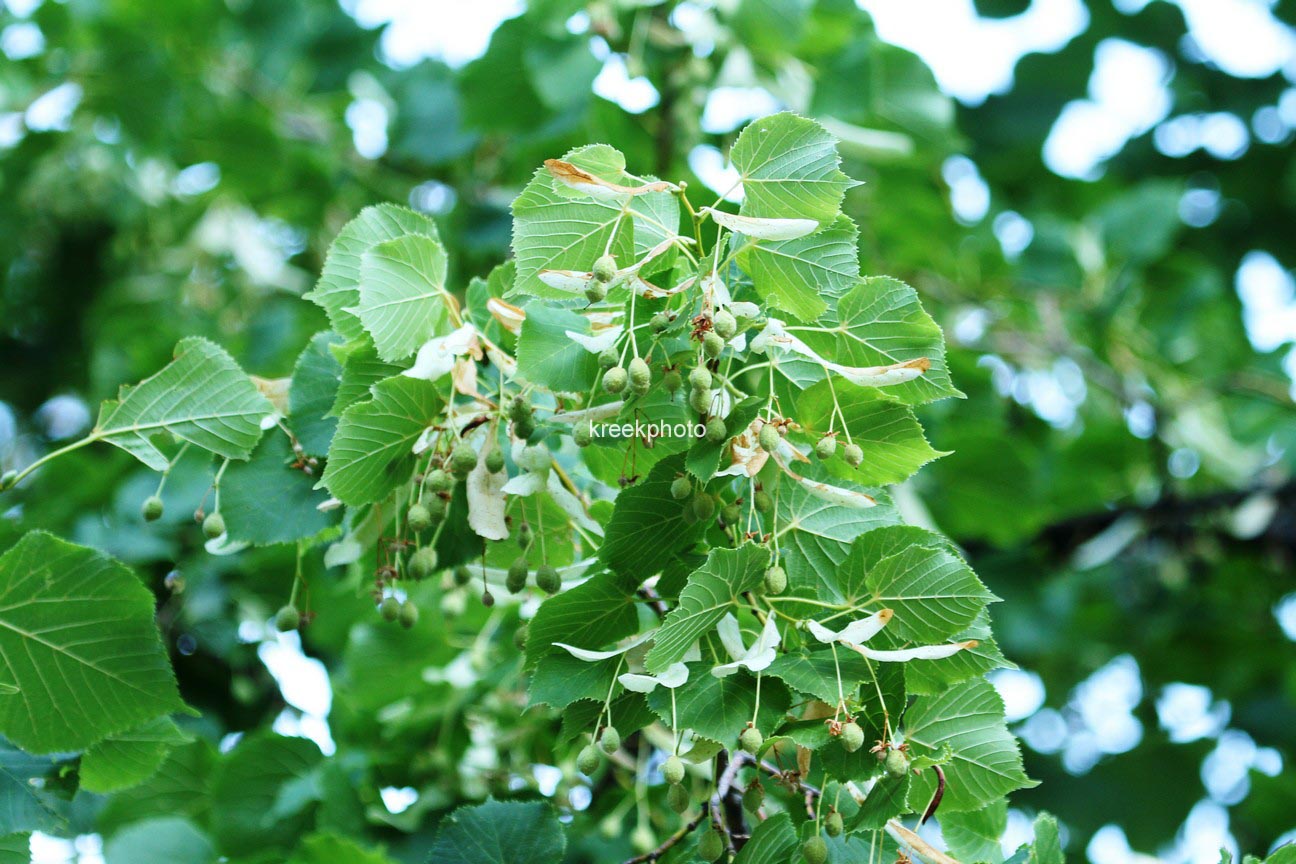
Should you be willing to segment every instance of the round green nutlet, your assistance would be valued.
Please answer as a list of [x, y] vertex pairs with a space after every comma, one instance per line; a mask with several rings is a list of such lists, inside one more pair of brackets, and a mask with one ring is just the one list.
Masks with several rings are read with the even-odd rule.
[[713, 383], [713, 377], [710, 371], [703, 366], [697, 366], [689, 373], [689, 382], [690, 386], [693, 390], [704, 391], [709, 391]]
[[903, 778], [909, 769], [909, 760], [906, 754], [902, 751], [898, 749], [892, 749], [887, 752], [884, 762], [885, 768], [888, 774], [897, 779]]
[[438, 555], [436, 549], [432, 546], [423, 546], [415, 551], [409, 560], [407, 570], [410, 576], [416, 580], [424, 580], [436, 572], [438, 565]]
[[772, 453], [777, 449], [781, 437], [776, 426], [771, 423], [765, 423], [761, 428], [758, 434], [758, 444], [765, 452]]
[[461, 565], [454, 568], [453, 573], [453, 581], [458, 586], [462, 586], [468, 584], [472, 577], [472, 573], [467, 566]]
[[656, 333], [660, 333], [668, 329], [672, 321], [665, 313], [659, 312], [652, 316], [649, 323], [650, 329]]
[[536, 586], [547, 594], [553, 595], [557, 593], [561, 590], [562, 582], [560, 575], [554, 567], [545, 563], [539, 567], [536, 572], [535, 579]]
[[651, 385], [652, 378], [650, 369], [646, 361], [636, 356], [630, 361], [628, 369], [629, 381], [632, 391], [639, 395], [646, 393]]
[[202, 524], [202, 529], [205, 536], [210, 539], [215, 539], [225, 534], [226, 530], [225, 522], [222, 516], [219, 512], [214, 512], [206, 516]]
[[786, 573], [782, 567], [778, 565], [773, 565], [766, 570], [764, 576], [764, 584], [766, 593], [778, 595], [787, 589], [788, 579]]
[[687, 498], [692, 494], [693, 488], [690, 479], [686, 476], [679, 476], [673, 481], [670, 488], [670, 493], [675, 500], [683, 500]]
[[449, 505], [447, 500], [439, 495], [434, 494], [424, 499], [421, 503], [427, 510], [430, 518], [434, 524], [442, 519], [446, 514]]
[[606, 283], [595, 280], [586, 284], [584, 290], [584, 294], [588, 302], [592, 303], [596, 303], [600, 302], [606, 298], [608, 291]]
[[601, 758], [597, 749], [591, 745], [587, 745], [579, 752], [576, 762], [577, 769], [583, 774], [590, 776], [597, 770], [601, 762]]
[[714, 359], [718, 358], [724, 350], [725, 344], [725, 340], [718, 334], [712, 331], [709, 331], [703, 335], [702, 343], [703, 351], [709, 358]]
[[667, 791], [667, 801], [669, 808], [678, 814], [681, 814], [688, 810], [691, 804], [690, 795], [688, 790], [683, 784], [678, 785], [669, 785]]
[[426, 475], [425, 484], [425, 488], [433, 493], [449, 491], [453, 485], [453, 481], [446, 471], [440, 468], [436, 468]]
[[406, 519], [408, 527], [415, 532], [422, 532], [428, 530], [432, 524], [432, 517], [428, 507], [422, 504], [414, 504], [409, 508]]
[[625, 369], [618, 366], [614, 366], [605, 373], [603, 381], [603, 387], [608, 393], [617, 394], [624, 390], [628, 382], [628, 374]]
[[592, 270], [593, 279], [600, 283], [606, 283], [610, 282], [615, 278], [617, 270], [616, 262], [613, 256], [609, 255], [604, 255], [595, 261]]
[[698, 839], [697, 854], [704, 862], [716, 862], [724, 853], [724, 844], [718, 832], [712, 826], [708, 826], [700, 835]]
[[591, 445], [593, 436], [591, 426], [587, 421], [576, 425], [573, 429], [572, 435], [574, 443], [579, 447], [583, 448]]
[[828, 850], [826, 842], [822, 837], [816, 835], [805, 840], [802, 846], [802, 854], [807, 864], [824, 864], [828, 856]]
[[741, 749], [752, 755], [756, 755], [759, 751], [763, 743], [763, 736], [761, 732], [753, 726], [748, 726], [740, 733], [739, 742]]
[[707, 441], [713, 444], [722, 444], [727, 440], [728, 436], [727, 428], [722, 418], [713, 416], [709, 418], [705, 426], [705, 436]]
[[836, 452], [836, 438], [831, 436], [827, 436], [820, 439], [815, 446], [815, 453], [818, 458], [822, 460], [827, 460], [833, 457]]
[[492, 607], [495, 603], [494, 595], [488, 590], [484, 590], [481, 596], [482, 605], [488, 608]]
[[145, 499], [141, 508], [141, 513], [145, 521], [150, 522], [154, 522], [161, 518], [164, 512], [164, 505], [162, 500], [159, 496], [155, 495]]
[[407, 599], [399, 606], [398, 620], [401, 626], [406, 629], [410, 629], [416, 625], [419, 617], [419, 611], [417, 605], [412, 601]]
[[839, 737], [843, 747], [848, 753], [852, 753], [856, 752], [863, 746], [865, 739], [863, 729], [853, 719], [844, 724], [841, 729]]
[[610, 346], [601, 351], [598, 356], [598, 362], [600, 367], [605, 370], [611, 369], [619, 364], [619, 353], [614, 347]]
[[621, 742], [621, 738], [615, 727], [609, 725], [603, 731], [599, 741], [600, 746], [604, 752], [609, 756], [613, 754], [620, 748]]
[[733, 315], [727, 309], [719, 309], [714, 314], [712, 320], [712, 324], [714, 332], [726, 341], [730, 339], [735, 335], [737, 328], [737, 324]]
[[663, 374], [663, 385], [667, 391], [673, 395], [681, 389], [683, 384], [683, 379], [678, 370], [672, 369]]
[[731, 503], [724, 506], [721, 511], [721, 518], [726, 525], [732, 526], [737, 524], [741, 518], [741, 507], [735, 503]]
[[838, 837], [843, 833], [844, 827], [844, 821], [840, 813], [834, 810], [828, 814], [824, 821], [824, 829], [826, 834], [830, 837]]
[[520, 396], [516, 396], [511, 401], [509, 405], [509, 418], [515, 422], [524, 422], [532, 417], [532, 410], [526, 399]]
[[753, 496], [753, 504], [756, 510], [761, 513], [767, 513], [773, 508], [773, 501], [769, 493], [763, 490], [758, 490]]
[[708, 522], [715, 516], [715, 500], [709, 495], [705, 493], [699, 493], [692, 499], [691, 508], [693, 515], [698, 522]]
[[520, 548], [525, 550], [530, 548], [533, 538], [533, 534], [529, 524], [524, 522], [519, 528], [517, 536], [517, 542]]
[[301, 616], [298, 610], [292, 605], [285, 605], [277, 611], [274, 621], [276, 629], [280, 632], [288, 632], [298, 629], [301, 623]]
[[513, 433], [519, 440], [527, 440], [535, 433], [535, 426], [534, 421], [530, 416], [523, 420], [515, 421], [513, 425]]
[[17, 479], [19, 473], [15, 470], [9, 470], [0, 475], [0, 491], [3, 491], [13, 486]]
[[494, 474], [498, 473], [504, 469], [505, 465], [505, 458], [503, 452], [497, 447], [493, 447], [485, 458], [485, 465], [488, 472]]
[[757, 781], [753, 781], [744, 792], [742, 798], [742, 802], [743, 808], [749, 812], [754, 813], [759, 810], [763, 803], [765, 796], [764, 787]]
[[379, 612], [381, 616], [385, 621], [392, 622], [396, 621], [400, 614], [401, 602], [392, 596], [388, 596], [383, 599], [379, 605]]
[[452, 473], [459, 477], [463, 477], [470, 473], [477, 465], [478, 459], [477, 454], [467, 442], [461, 442], [453, 448], [450, 457], [450, 464]]
[[527, 643], [527, 638], [529, 634], [529, 628], [527, 623], [523, 622], [516, 629], [514, 633], [514, 643], [516, 648], [520, 651], [525, 651]]
[[683, 782], [685, 775], [685, 767], [682, 760], [676, 755], [671, 755], [664, 762], [661, 769], [663, 776], [667, 783], [677, 785]]
[[843, 460], [850, 466], [857, 469], [863, 461], [863, 452], [861, 446], [854, 444], [848, 444], [843, 449]]
[[701, 414], [705, 414], [710, 411], [712, 404], [712, 393], [708, 390], [695, 390], [690, 391], [689, 404], [691, 408]]
[[512, 594], [516, 594], [522, 591], [526, 587], [528, 576], [528, 568], [525, 556], [516, 558], [508, 569], [505, 582], [506, 589]]

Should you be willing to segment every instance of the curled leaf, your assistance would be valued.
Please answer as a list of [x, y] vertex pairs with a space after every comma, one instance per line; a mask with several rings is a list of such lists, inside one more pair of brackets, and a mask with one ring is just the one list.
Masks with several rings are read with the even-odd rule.
[[524, 310], [499, 298], [492, 297], [487, 300], [487, 310], [505, 330], [515, 334], [519, 332], [526, 315]]
[[716, 223], [730, 230], [755, 239], [772, 240], [789, 240], [799, 238], [815, 232], [819, 227], [819, 223], [812, 219], [750, 217], [732, 214], [707, 207], [699, 209], [699, 214], [709, 214]]
[[602, 179], [569, 162], [555, 159], [549, 159], [544, 162], [545, 168], [557, 181], [571, 189], [582, 192], [596, 198], [607, 200], [623, 200], [628, 197], [649, 192], [674, 192], [678, 187], [674, 184], [663, 181], [656, 181], [636, 186], [628, 186], [612, 183]]

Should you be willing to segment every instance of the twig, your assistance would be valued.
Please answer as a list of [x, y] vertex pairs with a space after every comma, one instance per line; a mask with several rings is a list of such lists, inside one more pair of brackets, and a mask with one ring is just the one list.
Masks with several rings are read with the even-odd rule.
[[692, 831], [696, 829], [701, 822], [709, 816], [709, 806], [703, 808], [702, 812], [692, 820], [679, 829], [656, 848], [650, 851], [626, 860], [623, 864], [648, 864], [648, 862], [655, 862], [671, 848], [677, 844]]

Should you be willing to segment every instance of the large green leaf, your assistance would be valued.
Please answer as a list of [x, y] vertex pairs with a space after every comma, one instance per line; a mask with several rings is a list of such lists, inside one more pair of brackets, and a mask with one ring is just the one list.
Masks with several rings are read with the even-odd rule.
[[736, 549], [714, 548], [703, 565], [689, 577], [687, 585], [680, 595], [678, 605], [666, 616], [645, 662], [648, 671], [656, 673], [681, 660], [693, 644], [716, 625], [727, 612], [735, 608], [742, 593], [753, 590], [760, 582], [770, 562], [770, 550], [758, 544], [748, 543]]
[[605, 541], [599, 550], [600, 556], [613, 570], [641, 582], [657, 572], [689, 550], [705, 527], [698, 523], [685, 521], [685, 505], [671, 496], [669, 487], [676, 476], [683, 473], [685, 458], [683, 454], [676, 454], [655, 464], [647, 479], [620, 492], [617, 498], [611, 519], [606, 528]]
[[342, 367], [341, 377], [334, 402], [329, 414], [338, 418], [354, 404], [372, 399], [372, 388], [382, 381], [397, 375], [404, 370], [400, 365], [381, 360], [371, 340], [366, 338], [332, 349]]
[[620, 638], [634, 634], [637, 625], [635, 584], [611, 572], [605, 572], [596, 575], [579, 585], [543, 602], [528, 627], [527, 648], [528, 663], [532, 663], [552, 650], [552, 642], [558, 641], [589, 649], [601, 649]]
[[[1006, 728], [1003, 702], [991, 684], [984, 679], [977, 678], [956, 686], [937, 696], [917, 697], [911, 705], [905, 717], [905, 738], [914, 754], [937, 756], [947, 744], [952, 750], [953, 758], [944, 768], [948, 784], [940, 807], [944, 811], [957, 812], [978, 809], [1015, 790], [1037, 785], [1025, 775], [1017, 741]], [[936, 786], [934, 771], [924, 771], [912, 781], [908, 800], [912, 809], [924, 809]]]
[[738, 257], [739, 265], [751, 276], [754, 288], [770, 303], [804, 321], [814, 321], [828, 307], [827, 299], [840, 297], [857, 282], [860, 274], [857, 248], [858, 232], [853, 222], [845, 216], [839, 216], [831, 226], [804, 237], [779, 241], [764, 240], [747, 242]]
[[[32, 756], [10, 746], [7, 742], [0, 740], [0, 836], [14, 835], [18, 832], [43, 831], [56, 831], [65, 825], [64, 817], [56, 810], [56, 802], [44, 790], [45, 778], [56, 770], [53, 760]], [[0, 863], [6, 860], [0, 853]]]
[[436, 224], [430, 217], [393, 204], [382, 204], [366, 208], [342, 229], [331, 245], [317, 287], [304, 296], [325, 309], [334, 330], [348, 341], [365, 337], [364, 329], [359, 319], [346, 308], [356, 306], [360, 299], [359, 288], [362, 258], [365, 252], [377, 244], [411, 234], [415, 234], [436, 239], [438, 235]]
[[133, 729], [115, 734], [91, 746], [82, 756], [79, 775], [81, 788], [91, 792], [106, 793], [133, 786], [149, 778], [162, 764], [174, 746], [191, 740], [168, 717], [159, 717]]
[[306, 774], [323, 758], [318, 747], [308, 740], [265, 734], [241, 740], [220, 762], [212, 782], [211, 801], [213, 812], [212, 829], [220, 851], [231, 856], [251, 854], [268, 848], [281, 849], [290, 847], [306, 826], [308, 814], [299, 814], [291, 818], [269, 818], [283, 785]]
[[744, 194], [742, 212], [744, 216], [767, 218], [809, 218], [828, 226], [837, 217], [845, 191], [857, 184], [839, 170], [840, 159], [836, 147], [836, 139], [814, 121], [789, 113], [780, 113], [760, 119], [747, 126], [739, 136], [730, 153], [731, 162], [740, 173]]
[[0, 837], [0, 864], [30, 864], [31, 860], [30, 853], [30, 833], [15, 833]]
[[348, 505], [357, 506], [378, 500], [408, 479], [414, 463], [413, 444], [439, 413], [442, 401], [433, 383], [408, 377], [396, 377], [381, 382], [373, 387], [373, 400], [352, 406], [343, 414], [329, 452], [328, 462], [322, 481], [333, 495]]
[[316, 488], [318, 479], [299, 467], [293, 467], [295, 460], [287, 438], [276, 429], [266, 437], [248, 462], [231, 464], [221, 480], [220, 508], [230, 540], [260, 545], [291, 542], [312, 537], [339, 520], [339, 511], [323, 512], [317, 507], [329, 498], [326, 492]]
[[289, 860], [289, 864], [391, 864], [391, 859], [380, 852], [364, 848], [348, 838], [330, 834], [309, 836], [304, 840]]
[[170, 864], [210, 864], [218, 859], [216, 851], [209, 837], [187, 820], [173, 816], [147, 820], [130, 825], [110, 838], [104, 848], [105, 864], [138, 864], [142, 862], [166, 862]]
[[325, 456], [337, 425], [337, 419], [331, 415], [332, 407], [337, 397], [343, 370], [332, 349], [339, 341], [339, 337], [330, 331], [316, 334], [299, 356], [291, 377], [289, 391], [290, 409], [288, 423], [305, 452], [317, 456]]
[[790, 819], [786, 813], [777, 813], [756, 826], [750, 838], [736, 857], [735, 864], [782, 864], [792, 860], [799, 841]]
[[389, 362], [399, 361], [411, 355], [430, 338], [441, 333], [449, 317], [449, 304], [454, 302], [445, 289], [447, 261], [444, 249], [435, 237], [411, 234], [371, 246], [361, 257], [358, 305], [345, 310], [356, 315], [372, 338], [380, 358]]
[[1000, 864], [1003, 858], [1000, 840], [1007, 827], [1007, 801], [999, 800], [985, 807], [970, 811], [941, 813], [939, 821], [942, 835], [949, 847], [949, 851], [961, 861], [983, 864]]
[[[758, 687], [756, 676], [744, 670], [725, 677], [716, 677], [710, 673], [710, 665], [705, 663], [690, 663], [688, 684], [675, 689], [675, 719], [681, 729], [691, 729], [698, 735], [731, 748], [737, 745], [738, 737], [749, 721], [755, 719], [757, 727], [767, 734], [782, 721], [790, 703], [790, 696], [786, 687], [777, 679], [765, 676]], [[666, 725], [670, 725], [672, 718], [671, 690], [659, 686], [647, 696], [648, 705]]]
[[[912, 546], [869, 567], [865, 563], [872, 540], [866, 534], [852, 547], [852, 554], [842, 569], [847, 585], [856, 581], [861, 573], [866, 573], [867, 599], [874, 607], [887, 607], [894, 610], [894, 617], [887, 628], [888, 634], [898, 638], [924, 643], [950, 638], [971, 624], [988, 603], [997, 599], [963, 561], [945, 549]], [[856, 592], [847, 589], [847, 597], [859, 597]]]
[[586, 391], [592, 386], [598, 370], [597, 357], [566, 335], [569, 330], [586, 336], [591, 329], [588, 319], [575, 313], [533, 302], [526, 306], [527, 317], [522, 325], [517, 347], [519, 374], [528, 381], [553, 391], [577, 392]]
[[38, 753], [77, 750], [163, 714], [184, 709], [155, 625], [152, 595], [124, 565], [93, 550], [69, 543], [43, 532], [31, 532], [0, 557], [0, 690], [0, 729], [0, 733], [25, 750]]
[[508, 802], [489, 801], [481, 805], [457, 809], [440, 824], [428, 860], [429, 864], [552, 864], [562, 859], [565, 847], [565, 837], [556, 813], [547, 802]]
[[89, 436], [92, 440], [102, 440], [128, 451], [154, 470], [164, 470], [170, 462], [152, 439], [165, 432], [229, 459], [247, 459], [261, 435], [261, 421], [273, 414], [273, 407], [223, 348], [201, 338], [191, 337], [178, 342], [172, 362], [134, 387], [123, 387], [117, 400], [102, 403], [97, 424]]

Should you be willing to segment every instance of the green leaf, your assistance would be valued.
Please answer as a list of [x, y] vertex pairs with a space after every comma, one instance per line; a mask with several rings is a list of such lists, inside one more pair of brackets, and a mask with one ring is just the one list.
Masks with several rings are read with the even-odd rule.
[[50, 832], [60, 830], [66, 821], [55, 809], [55, 802], [46, 798], [44, 778], [56, 770], [52, 760], [28, 755], [0, 739], [0, 835], [13, 835], [19, 832], [41, 831]]
[[202, 338], [190, 337], [178, 342], [172, 362], [134, 387], [122, 387], [117, 401], [105, 401], [101, 406], [98, 421], [89, 438], [102, 440], [126, 450], [154, 470], [163, 471], [170, 462], [152, 438], [165, 432], [229, 459], [247, 459], [262, 434], [261, 422], [275, 410], [223, 348]]
[[968, 864], [1001, 864], [1003, 857], [1000, 841], [1007, 827], [1007, 804], [1005, 800], [998, 800], [985, 807], [967, 812], [956, 812], [942, 813], [939, 820], [942, 834], [949, 847], [950, 853]]
[[400, 374], [404, 370], [398, 364], [388, 363], [379, 359], [376, 349], [367, 337], [362, 340], [332, 349], [342, 367], [341, 377], [336, 396], [329, 414], [338, 418], [354, 404], [372, 399], [372, 388], [382, 381]]
[[411, 234], [371, 246], [361, 257], [358, 305], [345, 310], [357, 316], [373, 340], [380, 358], [393, 363], [407, 358], [431, 338], [441, 333], [448, 319], [450, 299], [444, 287], [447, 265], [446, 252], [435, 237]]
[[265, 734], [241, 740], [222, 760], [215, 773], [211, 787], [212, 829], [220, 851], [229, 856], [251, 854], [269, 848], [288, 849], [308, 824], [306, 813], [289, 818], [274, 818], [272, 811], [282, 786], [295, 778], [305, 776], [322, 758], [319, 748], [309, 740]]
[[[950, 641], [961, 642], [976, 639], [977, 646], [938, 660], [915, 660], [904, 663], [906, 685], [909, 692], [916, 694], [935, 694], [950, 686], [999, 668], [1017, 668], [1006, 659], [992, 635], [989, 612], [984, 608], [966, 629], [951, 636]], [[878, 637], [877, 647], [901, 647], [890, 642], [890, 636], [885, 630]]]
[[322, 482], [334, 496], [351, 506], [363, 505], [380, 499], [408, 479], [414, 464], [413, 444], [441, 411], [441, 399], [432, 382], [406, 377], [394, 377], [373, 386], [373, 401], [353, 405], [343, 414], [329, 452], [328, 462]]
[[889, 607], [896, 613], [887, 628], [888, 635], [924, 644], [947, 639], [969, 625], [988, 603], [997, 599], [963, 561], [943, 548], [912, 546], [869, 567], [870, 545], [876, 542], [866, 533], [853, 546], [851, 555], [842, 569], [844, 595], [852, 600], [861, 596], [854, 588], [863, 575], [868, 594], [863, 598], [878, 608]]
[[520, 331], [517, 348], [517, 359], [520, 375], [528, 381], [555, 392], [577, 392], [590, 390], [598, 371], [597, 357], [566, 335], [568, 330], [584, 335], [590, 332], [589, 319], [575, 313], [533, 302], [526, 306], [527, 316]]
[[[766, 404], [763, 398], [751, 397], [734, 406], [725, 420], [729, 438], [720, 443], [713, 443], [705, 437], [695, 440], [689, 449], [686, 464], [689, 473], [704, 483], [712, 478], [721, 466], [721, 461], [730, 451], [730, 438], [744, 432]], [[686, 417], [684, 422], [695, 423], [695, 417]], [[725, 459], [726, 468], [732, 460]]]
[[[680, 728], [692, 729], [696, 734], [731, 748], [736, 746], [739, 734], [754, 717], [758, 728], [768, 735], [781, 722], [790, 703], [790, 695], [780, 680], [766, 676], [759, 684], [759, 712], [757, 712], [757, 678], [744, 670], [722, 678], [712, 676], [710, 663], [689, 663], [689, 683], [675, 690], [676, 719]], [[672, 716], [671, 690], [659, 686], [647, 696], [648, 705], [666, 725], [670, 725]]]
[[785, 813], [777, 813], [756, 826], [750, 838], [736, 857], [734, 864], [782, 864], [792, 861], [800, 843], [789, 816]]
[[91, 792], [106, 793], [133, 786], [145, 781], [156, 772], [175, 745], [186, 743], [189, 739], [168, 717], [160, 717], [133, 729], [113, 735], [91, 746], [82, 756], [79, 775], [81, 788]]
[[730, 153], [731, 162], [740, 173], [744, 194], [741, 211], [744, 216], [771, 218], [810, 218], [826, 225], [834, 221], [838, 214], [845, 191], [857, 184], [839, 170], [840, 159], [836, 147], [836, 139], [814, 121], [789, 113], [779, 113], [753, 122], [741, 132]]
[[869, 679], [871, 673], [868, 660], [854, 651], [838, 648], [835, 657], [832, 647], [812, 651], [803, 646], [800, 650], [780, 654], [768, 669], [767, 674], [780, 678], [793, 689], [814, 697], [831, 705], [837, 704], [840, 696], [838, 674], [840, 670], [841, 688], [848, 697], [858, 686], [858, 682]]
[[366, 208], [344, 227], [330, 246], [319, 282], [305, 297], [324, 308], [335, 331], [348, 341], [365, 337], [364, 329], [359, 319], [346, 308], [356, 306], [360, 300], [359, 287], [362, 255], [375, 245], [407, 235], [414, 234], [437, 239], [439, 235], [434, 221], [427, 216], [393, 204], [383, 204]]
[[[647, 705], [644, 695], [636, 692], [627, 692], [612, 700], [608, 707], [611, 723], [623, 737], [656, 721], [656, 715]], [[557, 740], [560, 747], [598, 728], [604, 705], [601, 698], [577, 701], [566, 707], [562, 714], [562, 727]]]
[[107, 799], [96, 823], [106, 835], [127, 824], [154, 817], [185, 816], [196, 824], [207, 824], [210, 808], [210, 780], [218, 757], [213, 747], [205, 741], [199, 740], [189, 744], [175, 747], [156, 772], [141, 784], [115, 793]]
[[565, 837], [556, 814], [550, 805], [544, 802], [501, 802], [488, 800], [485, 804], [457, 809], [440, 824], [428, 860], [429, 864], [551, 864], [561, 860], [565, 849]]
[[851, 441], [861, 447], [864, 453], [864, 462], [854, 469], [842, 459], [830, 459], [822, 464], [829, 475], [872, 486], [902, 482], [927, 463], [946, 454], [931, 448], [911, 407], [890, 398], [877, 388], [862, 387], [840, 378], [831, 381], [823, 381], [804, 391], [798, 403], [797, 419], [807, 434], [816, 439], [831, 430], [839, 432], [839, 447], [846, 442], [847, 436], [841, 435], [843, 419]]
[[551, 652], [553, 642], [558, 641], [598, 651], [619, 639], [635, 634], [638, 624], [635, 602], [635, 584], [611, 572], [604, 572], [595, 575], [581, 584], [544, 601], [528, 626], [527, 659], [531, 666], [541, 657]]
[[166, 862], [170, 864], [210, 864], [218, 859], [210, 838], [186, 819], [170, 817], [147, 820], [130, 825], [112, 836], [105, 845], [104, 856], [106, 864], [137, 864], [148, 861]]
[[366, 849], [349, 838], [329, 834], [306, 837], [289, 860], [289, 864], [391, 864], [392, 859], [378, 851]]
[[[905, 719], [905, 737], [914, 755], [938, 756], [944, 745], [952, 748], [953, 758], [944, 768], [948, 783], [941, 806], [942, 812], [960, 812], [980, 808], [1015, 790], [1037, 785], [1024, 774], [1018, 743], [1006, 727], [1002, 700], [988, 681], [977, 677], [936, 696], [918, 697], [912, 702]], [[913, 780], [908, 800], [914, 810], [924, 809], [935, 789], [935, 772], [925, 771]]]
[[[599, 199], [568, 188], [554, 179], [547, 169], [541, 167], [513, 203], [513, 246], [518, 268], [514, 288], [517, 293], [549, 299], [574, 299], [572, 293], [546, 285], [537, 275], [543, 270], [569, 270], [587, 272], [605, 252], [614, 256], [621, 267], [631, 262], [635, 251], [632, 218], [623, 218], [623, 201]], [[593, 145], [569, 152], [563, 159], [600, 178], [618, 184], [639, 182], [625, 172], [624, 155], [607, 145]]]
[[[1057, 822], [1053, 816], [1047, 813], [1040, 813], [1036, 818], [1034, 824], [1034, 840], [1028, 860], [1029, 864], [1065, 864], [1065, 857], [1062, 849]], [[1286, 857], [1289, 863], [1296, 859], [1296, 848], [1286, 843]], [[1280, 864], [1280, 850], [1266, 859], [1265, 864]], [[942, 828], [945, 823], [942, 818]]]
[[316, 456], [325, 456], [337, 425], [337, 419], [330, 415], [339, 390], [343, 369], [331, 350], [340, 340], [336, 334], [326, 331], [315, 335], [297, 359], [290, 381], [289, 394], [290, 414], [287, 422], [306, 453]]
[[89, 548], [74, 545], [43, 532], [28, 533], [0, 558], [0, 688], [10, 692], [0, 695], [0, 733], [25, 750], [36, 753], [78, 750], [160, 715], [184, 709], [154, 621], [154, 597], [124, 565]]
[[858, 231], [849, 217], [839, 216], [829, 227], [804, 237], [781, 241], [749, 240], [738, 256], [739, 265], [751, 276], [754, 288], [768, 302], [807, 322], [816, 320], [829, 306], [825, 298], [839, 298], [858, 282], [860, 273], [857, 248]]
[[754, 543], [748, 543], [736, 549], [718, 548], [712, 549], [702, 567], [691, 575], [676, 607], [666, 616], [644, 664], [650, 673], [659, 673], [672, 664], [681, 660], [693, 644], [716, 625], [726, 613], [736, 607], [740, 594], [757, 588], [770, 561], [770, 549]]
[[777, 523], [787, 531], [780, 540], [784, 566], [788, 574], [791, 592], [800, 595], [806, 594], [828, 600], [837, 599], [836, 573], [849, 554], [852, 541], [863, 532], [900, 521], [899, 513], [886, 496], [874, 490], [864, 490], [878, 500], [878, 506], [866, 509], [857, 509], [834, 504], [812, 494], [797, 484], [780, 479], [776, 496]]
[[592, 662], [580, 659], [560, 649], [541, 658], [532, 674], [528, 691], [529, 705], [545, 704], [561, 711], [572, 703], [582, 700], [598, 700], [601, 704], [613, 686], [616, 675], [625, 671], [623, 660], [620, 656]]
[[10, 834], [0, 838], [0, 864], [30, 864], [31, 860], [30, 854], [30, 834], [25, 832]]
[[674, 478], [684, 470], [684, 454], [677, 454], [659, 462], [652, 470], [647, 479], [620, 492], [616, 499], [612, 517], [605, 530], [605, 541], [599, 552], [601, 558], [615, 571], [640, 582], [655, 574], [690, 549], [705, 527], [696, 522], [689, 524], [684, 517], [684, 504], [670, 496], [670, 486]]
[[316, 488], [317, 480], [300, 468], [292, 467], [295, 460], [287, 437], [272, 429], [247, 463], [231, 463], [222, 478], [220, 490], [220, 508], [230, 540], [262, 545], [291, 542], [312, 537], [337, 522], [340, 512], [321, 512], [317, 506], [329, 499], [327, 493]]

